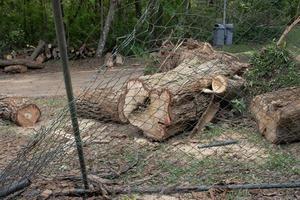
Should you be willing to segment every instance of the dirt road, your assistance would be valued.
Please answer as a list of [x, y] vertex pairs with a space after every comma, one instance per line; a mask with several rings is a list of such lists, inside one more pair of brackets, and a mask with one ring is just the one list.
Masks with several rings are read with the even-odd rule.
[[[22, 74], [10, 75], [0, 75], [0, 94], [3, 95], [15, 96], [36, 97], [45, 97], [54, 96], [65, 95], [65, 90], [62, 72], [50, 72], [45, 73]], [[119, 69], [118, 68], [107, 70], [105, 73], [100, 71], [95, 70], [83, 71], [73, 71], [71, 72], [73, 87], [75, 93], [80, 92], [80, 90], [89, 87], [95, 87], [99, 85], [102, 87], [112, 86], [117, 87], [121, 86], [124, 82], [130, 78], [136, 77], [143, 74], [143, 68], [135, 68], [131, 67], [133, 68]]]

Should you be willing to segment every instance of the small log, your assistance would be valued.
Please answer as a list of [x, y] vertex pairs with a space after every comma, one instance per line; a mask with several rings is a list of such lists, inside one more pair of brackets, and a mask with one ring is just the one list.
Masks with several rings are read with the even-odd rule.
[[2, 118], [6, 120], [9, 120], [20, 126], [25, 127], [29, 127], [35, 125], [36, 122], [40, 119], [41, 113], [41, 112], [37, 105], [28, 102], [28, 99], [22, 98], [5, 97], [1, 97], [0, 100], [0, 118]]
[[250, 108], [251, 112], [255, 119], [257, 123], [259, 131], [266, 139], [275, 144], [288, 143], [300, 140], [300, 87], [296, 88], [287, 88], [281, 89], [275, 92], [267, 93], [260, 95], [256, 96], [252, 101]]
[[242, 78], [238, 76], [235, 76], [232, 78], [231, 79], [223, 75], [219, 75], [212, 78], [212, 91], [219, 96], [230, 100], [236, 96], [238, 96], [241, 90], [245, 83], [245, 80]]
[[113, 55], [111, 53], [107, 53], [105, 56], [104, 61], [106, 67], [113, 67], [114, 66], [114, 62]]
[[22, 65], [9, 65], [11, 66], [7, 66], [4, 68], [4, 72], [11, 73], [24, 73], [28, 71], [26, 70], [28, 70], [26, 66]]
[[0, 67], [3, 67], [13, 65], [24, 65], [28, 67], [29, 68], [36, 69], [40, 69], [44, 67], [45, 66], [41, 65], [38, 63], [37, 62], [25, 59], [18, 59], [8, 60], [4, 60], [0, 59]]
[[36, 58], [36, 62], [41, 64], [45, 62], [47, 58], [46, 57], [44, 53], [41, 54]]
[[33, 52], [30, 57], [31, 60], [35, 60], [44, 50], [44, 48], [46, 44], [43, 40], [40, 40], [38, 44], [38, 45]]

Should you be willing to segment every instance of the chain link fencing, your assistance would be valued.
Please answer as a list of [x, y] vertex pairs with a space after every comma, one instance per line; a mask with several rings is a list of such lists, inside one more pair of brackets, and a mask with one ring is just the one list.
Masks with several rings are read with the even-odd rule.
[[[121, 58], [125, 62], [124, 66], [107, 67], [107, 62], [99, 68], [88, 84], [76, 98], [77, 111], [88, 176], [89, 190], [82, 190], [83, 186], [69, 111], [67, 106], [52, 118], [50, 124], [36, 132], [31, 140], [0, 173], [0, 196], [5, 198], [34, 199], [102, 198], [131, 199], [141, 198], [148, 199], [178, 198], [185, 199], [207, 199], [272, 198], [272, 194], [285, 199], [299, 198], [300, 176], [299, 147], [294, 141], [299, 140], [299, 80], [299, 66], [288, 59], [281, 65], [288, 65], [287, 69], [277, 69], [273, 71], [268, 66], [276, 66], [273, 62], [287, 58], [280, 48], [272, 45], [260, 52], [253, 53], [264, 45], [279, 37], [290, 20], [276, 2], [271, 1], [242, 4], [229, 1], [227, 7], [227, 20], [234, 24], [234, 43], [230, 46], [212, 47], [213, 38], [212, 33], [215, 24], [222, 21], [223, 4], [218, 1], [179, 1], [166, 8], [158, 1], [150, 1], [131, 32], [117, 39], [111, 55], [106, 58], [116, 65]], [[289, 44], [287, 39], [287, 47], [297, 55], [297, 44]], [[270, 54], [273, 59], [261, 62], [260, 55], [266, 59]], [[271, 193], [247, 189], [270, 189]], [[268, 72], [254, 66], [258, 62], [265, 68]], [[275, 188], [284, 188], [280, 194]], [[265, 8], [275, 3], [271, 10]]]

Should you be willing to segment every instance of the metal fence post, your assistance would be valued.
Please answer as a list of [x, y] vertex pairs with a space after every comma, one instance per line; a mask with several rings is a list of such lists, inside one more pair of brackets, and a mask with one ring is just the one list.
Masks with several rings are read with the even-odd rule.
[[78, 122], [77, 117], [76, 107], [73, 92], [71, 78], [68, 65], [67, 44], [66, 45], [65, 31], [64, 29], [62, 13], [61, 4], [60, 0], [52, 0], [54, 17], [57, 37], [59, 49], [60, 51], [63, 70], [64, 79], [69, 106], [74, 134], [80, 165], [81, 171], [84, 187], [86, 190], [89, 189], [87, 178], [87, 174], [85, 162], [83, 152], [82, 142], [80, 134], [79, 126]]

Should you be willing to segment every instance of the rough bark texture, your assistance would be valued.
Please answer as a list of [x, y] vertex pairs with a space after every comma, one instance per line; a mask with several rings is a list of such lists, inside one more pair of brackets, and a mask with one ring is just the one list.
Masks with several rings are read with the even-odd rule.
[[0, 117], [6, 120], [9, 120], [20, 126], [25, 127], [33, 126], [40, 119], [41, 113], [41, 112], [37, 105], [28, 102], [28, 100], [24, 98], [1, 97], [0, 97]]
[[123, 104], [119, 106], [125, 117], [131, 124], [138, 127], [143, 130], [145, 135], [155, 140], [164, 140], [170, 136], [188, 129], [191, 129], [207, 108], [211, 99], [211, 95], [202, 93], [203, 88], [211, 87], [212, 78], [219, 74], [230, 76], [234, 74], [239, 68], [235, 66], [224, 65], [218, 59], [203, 63], [196, 57], [192, 59], [186, 59], [176, 68], [168, 72], [155, 74], [151, 76], [143, 76], [137, 79], [129, 81], [127, 84]]
[[300, 140], [300, 88], [286, 88], [275, 92], [263, 94], [255, 97], [252, 102], [250, 108], [253, 115], [257, 123], [260, 133], [266, 137], [266, 139], [273, 143], [277, 144], [282, 143], [287, 143]]
[[245, 82], [246, 81], [242, 78], [238, 76], [236, 76], [229, 78], [223, 75], [219, 75], [212, 78], [212, 91], [220, 97], [227, 99], [231, 99], [239, 95], [243, 86], [244, 86]]
[[37, 62], [25, 59], [21, 59], [5, 60], [1, 60], [0, 58], [0, 67], [3, 67], [13, 65], [24, 65], [28, 67], [29, 68], [36, 69], [40, 69], [44, 67], [45, 66], [41, 65], [38, 63]]
[[96, 53], [96, 56], [101, 57], [103, 54], [106, 42], [111, 25], [114, 17], [115, 13], [116, 6], [118, 2], [118, 0], [110, 0], [110, 4], [109, 11], [106, 18], [104, 29], [102, 32], [101, 37], [99, 41]]
[[4, 72], [11, 73], [24, 73], [28, 71], [26, 70], [28, 70], [26, 66], [22, 65], [9, 65], [11, 66], [7, 66], [4, 68]]
[[46, 43], [42, 40], [40, 40], [38, 44], [38, 45], [33, 52], [30, 57], [31, 60], [35, 60], [44, 50]]
[[98, 89], [96, 90], [90, 91], [87, 93], [78, 98], [76, 102], [78, 115], [81, 117], [90, 119], [94, 119], [104, 121], [108, 121], [121, 122], [120, 117], [119, 119], [118, 104], [121, 93], [119, 92], [114, 91], [111, 89]]

